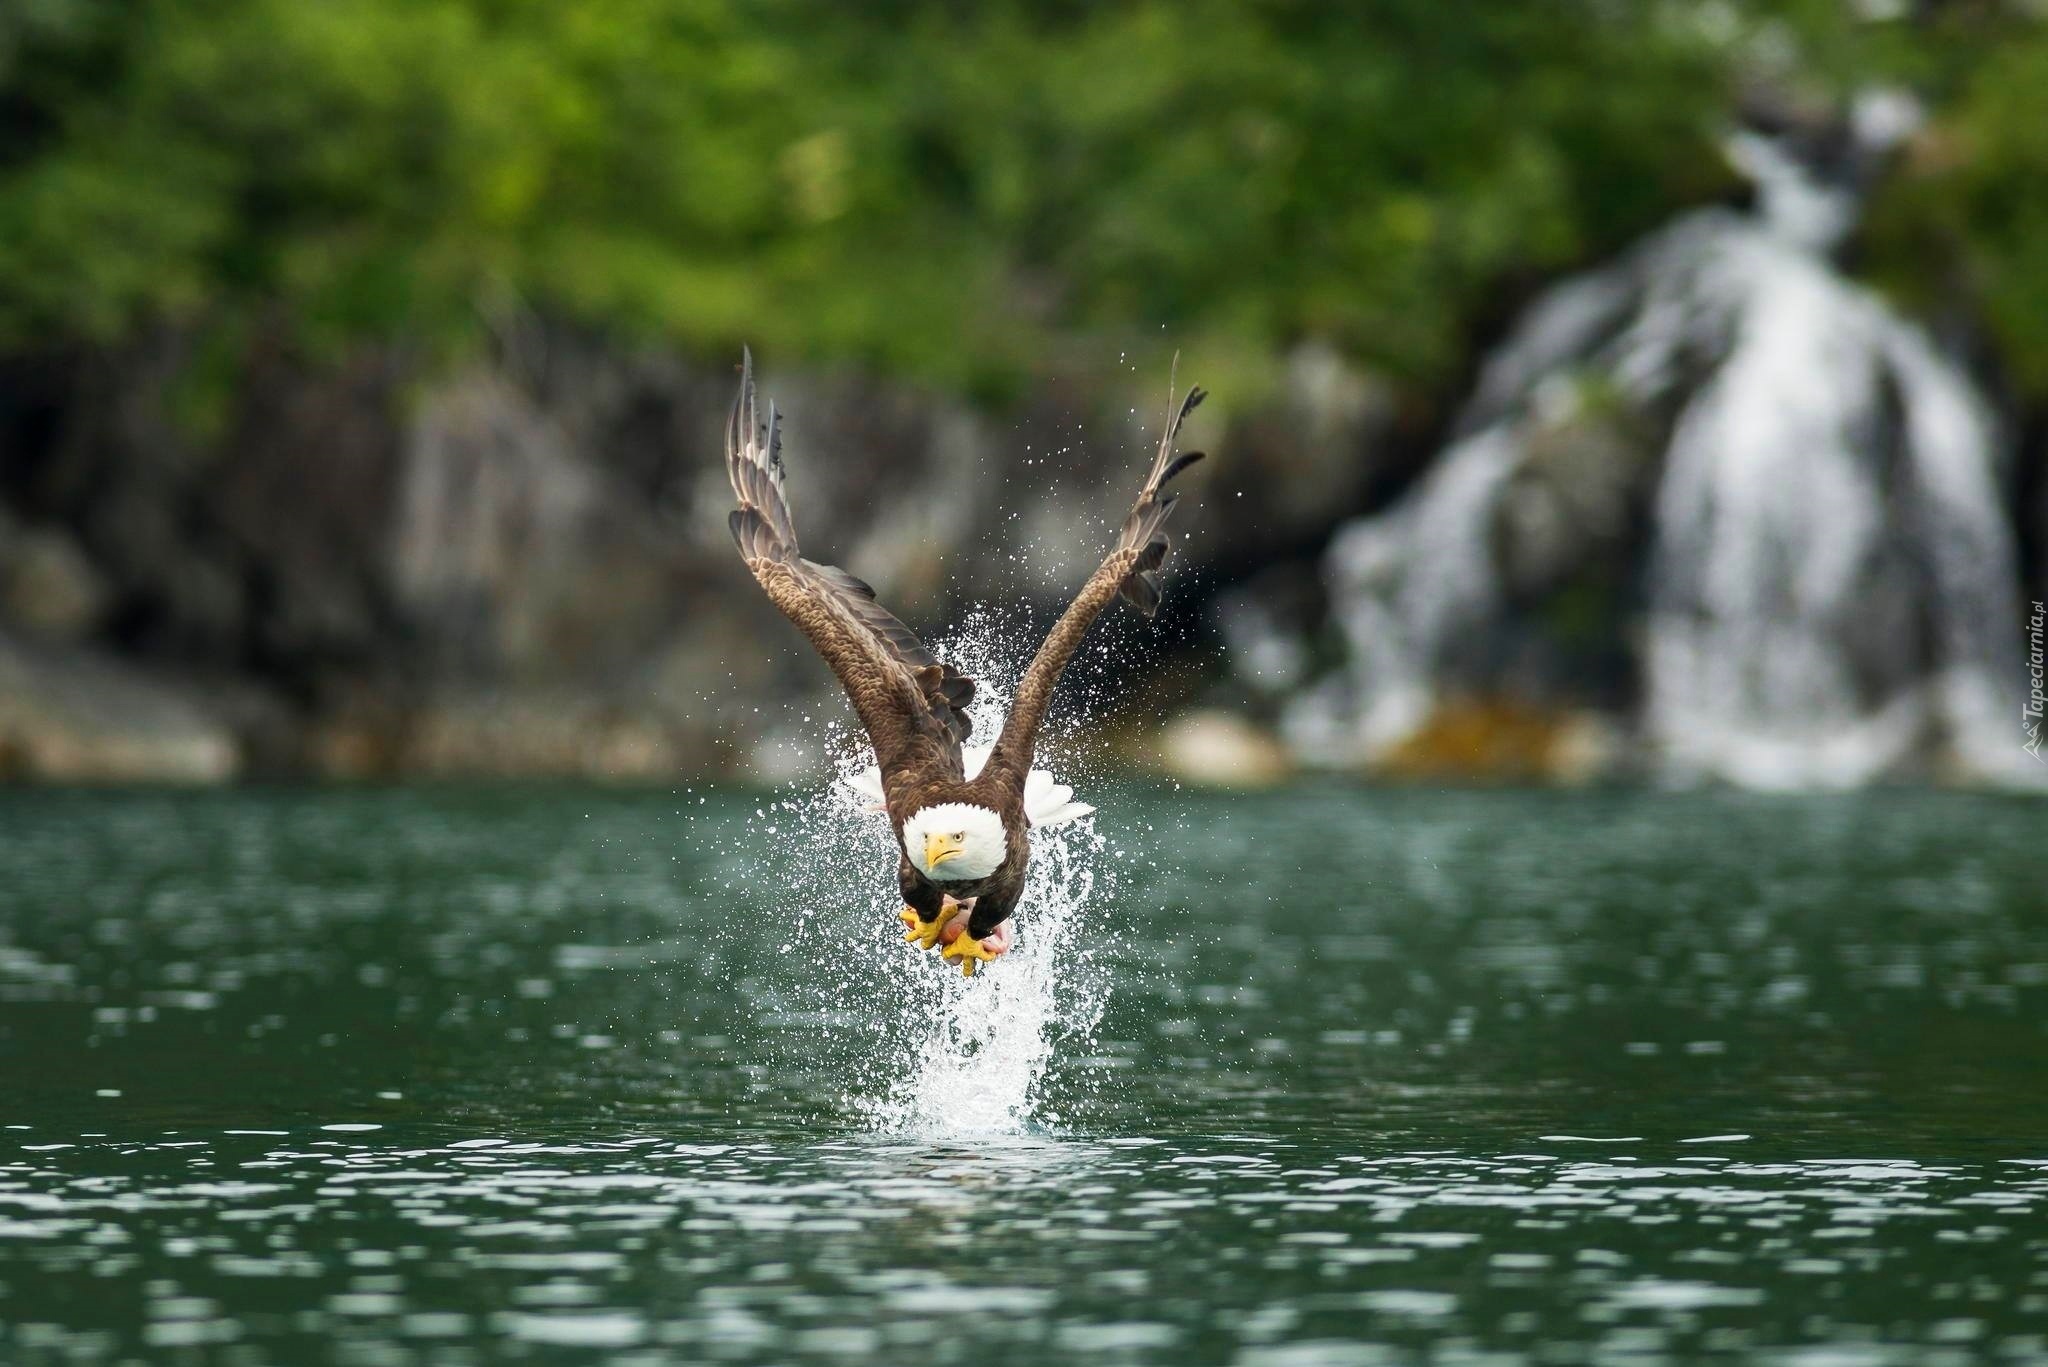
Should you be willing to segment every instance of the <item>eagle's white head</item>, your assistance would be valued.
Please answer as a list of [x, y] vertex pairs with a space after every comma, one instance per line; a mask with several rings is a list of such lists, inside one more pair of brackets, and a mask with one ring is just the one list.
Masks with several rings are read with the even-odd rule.
[[909, 817], [902, 830], [904, 850], [914, 866], [932, 881], [972, 881], [990, 876], [1001, 866], [1007, 856], [1007, 837], [999, 814], [991, 809], [967, 803], [947, 803], [920, 809]]

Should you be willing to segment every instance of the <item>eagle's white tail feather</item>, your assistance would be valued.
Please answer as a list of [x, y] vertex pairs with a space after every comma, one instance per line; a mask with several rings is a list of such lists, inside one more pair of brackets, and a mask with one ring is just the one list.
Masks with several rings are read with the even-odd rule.
[[1091, 814], [1096, 810], [1092, 805], [1074, 802], [1066, 802], [1056, 808], [1040, 812], [1026, 811], [1033, 828], [1044, 828], [1066, 824]]
[[[1032, 770], [1027, 779], [1024, 792], [1025, 815], [1031, 826], [1041, 828], [1066, 824], [1090, 814], [1096, 809], [1090, 805], [1072, 801], [1072, 787], [1057, 782], [1047, 770]], [[879, 766], [870, 766], [856, 774], [842, 779], [842, 784], [862, 799], [861, 811], [886, 812], [886, 800]], [[985, 765], [994, 746], [963, 747], [963, 768], [967, 779], [975, 778]]]

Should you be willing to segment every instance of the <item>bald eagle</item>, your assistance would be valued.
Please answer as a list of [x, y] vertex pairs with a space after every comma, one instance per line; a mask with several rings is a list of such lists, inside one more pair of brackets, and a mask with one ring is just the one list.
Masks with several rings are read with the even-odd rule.
[[1176, 404], [1169, 388], [1168, 416], [1150, 472], [1110, 551], [1049, 633], [1023, 675], [1005, 725], [992, 746], [966, 747], [975, 682], [937, 658], [917, 636], [878, 603], [873, 588], [843, 569], [803, 559], [786, 498], [778, 412], [757, 402], [749, 352], [726, 431], [726, 464], [738, 506], [729, 516], [730, 531], [748, 568], [771, 600], [804, 634], [838, 677], [873, 747], [876, 768], [855, 785], [886, 809], [899, 851], [898, 875], [906, 940], [956, 963], [966, 975], [1010, 948], [1010, 919], [1024, 890], [1031, 826], [1052, 824], [1091, 812], [1033, 764], [1036, 739], [1058, 680], [1092, 624], [1119, 597], [1150, 619], [1162, 600], [1158, 573], [1170, 546], [1162, 529], [1179, 497], [1161, 490], [1203, 453], [1173, 454], [1181, 424], [1205, 395], [1195, 386]]

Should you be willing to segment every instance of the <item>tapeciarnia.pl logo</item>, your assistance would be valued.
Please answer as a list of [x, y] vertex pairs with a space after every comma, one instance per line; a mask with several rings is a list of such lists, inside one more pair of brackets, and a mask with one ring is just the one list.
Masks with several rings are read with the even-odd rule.
[[2048, 705], [2048, 690], [2044, 690], [2044, 679], [2048, 679], [2048, 666], [2044, 666], [2044, 619], [2048, 619], [2048, 610], [2041, 601], [2034, 601], [2029, 624], [2029, 643], [2028, 667], [2030, 678], [2030, 691], [2023, 709], [2023, 720], [2028, 730], [2024, 749], [2038, 760], [2048, 763], [2042, 752], [2044, 705]]

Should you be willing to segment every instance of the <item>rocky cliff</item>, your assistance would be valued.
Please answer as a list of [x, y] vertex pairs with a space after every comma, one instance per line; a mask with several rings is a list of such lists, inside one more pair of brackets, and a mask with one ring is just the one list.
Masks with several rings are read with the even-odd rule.
[[[0, 385], [0, 774], [71, 779], [213, 779], [235, 774], [667, 776], [762, 770], [771, 738], [831, 694], [831, 681], [743, 575], [723, 527], [728, 500], [717, 447], [734, 379], [723, 369], [535, 324], [488, 360], [430, 378], [397, 353], [314, 364], [255, 343], [237, 369], [223, 413], [191, 417], [194, 358], [176, 335], [118, 354], [14, 362]], [[1000, 415], [856, 375], [782, 370], [766, 357], [768, 388], [786, 413], [793, 496], [808, 547], [867, 576], [908, 621], [939, 628], [974, 601], [1024, 601], [1046, 618], [1092, 567], [1146, 457], [1166, 376], [1123, 374], [1103, 385], [1052, 384]], [[1317, 545], [1339, 515], [1360, 508], [1389, 412], [1385, 395], [1325, 351], [1306, 347], [1287, 364], [1280, 399], [1256, 413], [1211, 404], [1196, 439], [1229, 448], [1190, 503], [1183, 567], [1200, 586], [1287, 548]]]

